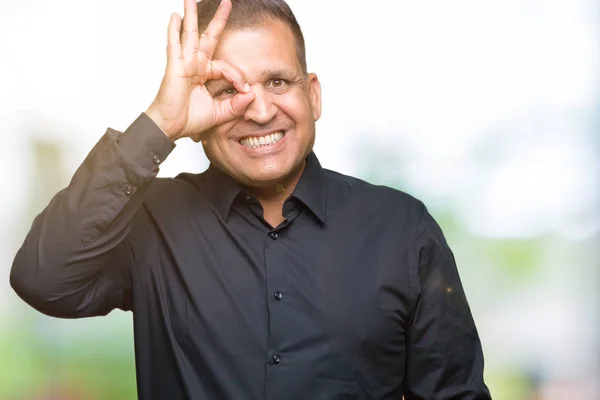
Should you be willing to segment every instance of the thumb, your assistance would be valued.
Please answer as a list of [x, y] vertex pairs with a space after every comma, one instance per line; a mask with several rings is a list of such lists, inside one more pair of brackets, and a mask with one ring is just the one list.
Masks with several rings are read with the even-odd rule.
[[254, 91], [250, 91], [247, 93], [239, 93], [232, 97], [223, 101], [217, 103], [217, 121], [216, 125], [219, 125], [242, 116], [250, 104], [254, 100], [255, 96]]

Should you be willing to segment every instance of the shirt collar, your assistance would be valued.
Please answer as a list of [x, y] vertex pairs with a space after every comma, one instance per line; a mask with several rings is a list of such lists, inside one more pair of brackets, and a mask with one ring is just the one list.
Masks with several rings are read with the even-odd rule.
[[236, 181], [233, 178], [211, 163], [204, 174], [204, 182], [206, 186], [206, 195], [210, 200], [216, 209], [220, 217], [224, 220], [226, 219], [234, 201], [243, 191], [243, 187]]
[[[306, 167], [292, 195], [302, 202], [319, 220], [323, 225], [326, 221], [327, 177], [314, 152], [311, 151], [306, 160]], [[231, 177], [211, 163], [205, 173], [204, 178], [207, 190], [206, 194], [214, 205], [221, 218], [225, 220], [235, 200], [243, 191], [243, 187]]]
[[311, 151], [306, 160], [306, 167], [292, 195], [302, 202], [318, 218], [322, 224], [326, 224], [327, 215], [326, 211], [327, 201], [328, 179], [314, 152]]

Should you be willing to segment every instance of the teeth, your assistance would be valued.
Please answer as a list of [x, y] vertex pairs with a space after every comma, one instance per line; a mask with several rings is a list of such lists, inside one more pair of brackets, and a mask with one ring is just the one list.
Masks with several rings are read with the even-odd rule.
[[283, 132], [278, 132], [276, 133], [257, 138], [256, 137], [248, 138], [244, 138], [240, 140], [240, 143], [250, 148], [257, 148], [266, 146], [274, 144], [278, 141], [284, 136]]

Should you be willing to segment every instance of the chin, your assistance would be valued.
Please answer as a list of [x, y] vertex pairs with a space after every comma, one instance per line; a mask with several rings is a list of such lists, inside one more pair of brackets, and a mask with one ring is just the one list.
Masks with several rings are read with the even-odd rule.
[[270, 172], [258, 173], [252, 173], [244, 174], [240, 177], [244, 185], [255, 187], [265, 187], [273, 185], [281, 182], [285, 180], [290, 174], [290, 172], [274, 171], [268, 171]]

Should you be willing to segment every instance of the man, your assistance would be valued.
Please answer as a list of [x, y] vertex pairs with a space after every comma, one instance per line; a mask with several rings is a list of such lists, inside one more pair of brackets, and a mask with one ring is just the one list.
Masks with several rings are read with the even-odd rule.
[[[307, 73], [303, 36], [292, 12], [283, 0], [213, 0], [185, 0], [185, 18], [173, 15], [169, 24], [166, 73], [154, 102], [123, 133], [109, 129], [78, 169], [69, 186], [57, 194], [35, 221], [14, 262], [10, 277], [13, 288], [28, 304], [45, 314], [66, 319], [105, 315], [116, 308], [133, 311], [138, 389], [140, 399], [301, 399], [490, 399], [483, 377], [483, 357], [479, 339], [454, 261], [440, 229], [421, 202], [404, 193], [322, 169], [312, 149], [321, 108], [321, 88], [316, 74]], [[211, 165], [203, 174], [181, 174], [173, 179], [156, 178], [158, 168], [174, 147], [174, 142], [185, 136], [202, 143]]]

